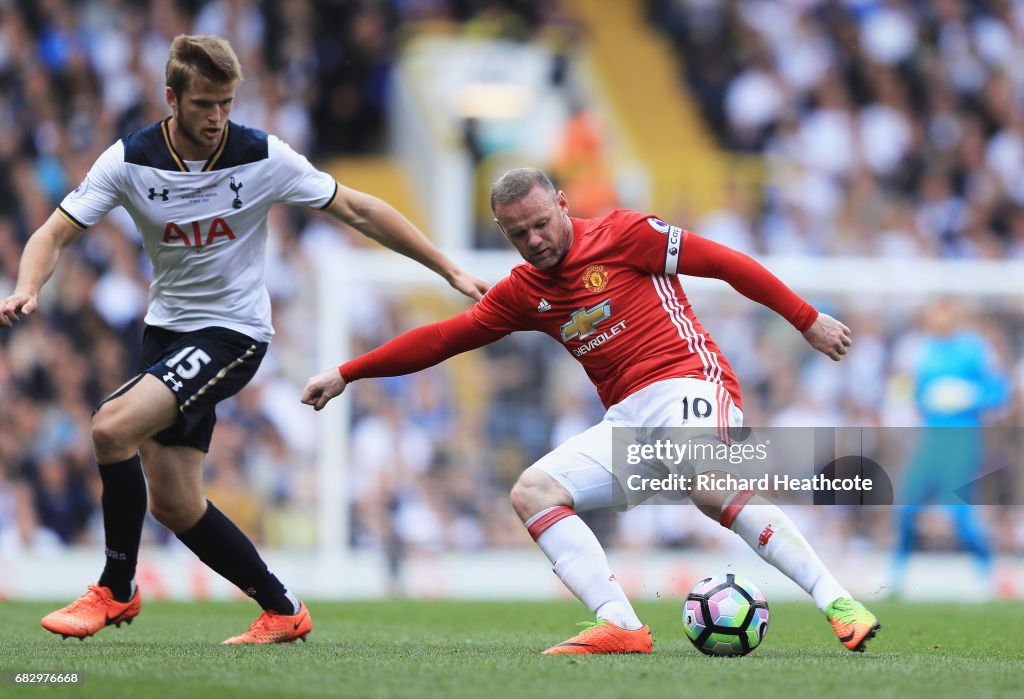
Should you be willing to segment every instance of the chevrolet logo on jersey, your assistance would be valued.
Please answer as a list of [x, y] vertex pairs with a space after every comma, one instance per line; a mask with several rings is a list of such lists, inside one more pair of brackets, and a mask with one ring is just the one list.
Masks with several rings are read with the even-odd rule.
[[581, 307], [572, 313], [571, 320], [561, 326], [561, 336], [564, 343], [574, 339], [583, 339], [593, 334], [596, 330], [597, 325], [611, 316], [611, 303], [609, 298], [592, 308]]
[[578, 346], [571, 349], [573, 355], [579, 358], [602, 345], [626, 330], [626, 321], [622, 320], [610, 326], [605, 327], [598, 335], [596, 326], [611, 317], [611, 301], [608, 299], [590, 309], [583, 307], [578, 309], [573, 313], [569, 322], [561, 326], [561, 336], [564, 342], [574, 339], [582, 340], [590, 338]]

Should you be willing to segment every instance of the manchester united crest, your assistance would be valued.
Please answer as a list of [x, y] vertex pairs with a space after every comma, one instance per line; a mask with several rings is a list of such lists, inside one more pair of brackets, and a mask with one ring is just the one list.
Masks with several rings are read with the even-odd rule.
[[603, 265], [590, 265], [585, 271], [582, 278], [585, 288], [594, 294], [602, 291], [607, 287], [609, 273]]

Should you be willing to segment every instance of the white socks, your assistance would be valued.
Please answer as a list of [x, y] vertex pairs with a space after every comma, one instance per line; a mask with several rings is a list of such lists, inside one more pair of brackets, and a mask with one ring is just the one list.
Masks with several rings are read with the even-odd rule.
[[561, 516], [537, 533], [533, 525], [560, 508], [549, 508], [531, 518], [525, 524], [553, 565], [553, 570], [571, 592], [598, 617], [625, 629], [632, 630], [640, 629], [643, 625], [638, 618], [623, 590], [610, 570], [605, 553], [598, 540], [588, 526], [569, 508], [562, 509]]
[[[553, 565], [553, 570], [571, 592], [599, 617], [628, 630], [640, 629], [642, 625], [625, 594], [610, 570], [605, 552], [589, 527], [569, 507], [553, 507], [539, 513], [524, 523]], [[790, 578], [812, 596], [817, 607], [823, 611], [837, 598], [851, 596], [830, 573], [792, 521], [781, 509], [760, 496], [740, 492], [746, 502], [738, 501], [723, 518], [723, 524], [740, 536], [757, 554]], [[732, 522], [724, 521], [731, 515]]]
[[754, 495], [739, 511], [729, 528], [737, 534], [761, 557], [791, 579], [812, 596], [817, 607], [823, 612], [831, 602], [840, 597], [851, 597], [850, 593], [842, 587], [826, 568], [807, 541], [786, 514], [779, 508], [760, 496]]

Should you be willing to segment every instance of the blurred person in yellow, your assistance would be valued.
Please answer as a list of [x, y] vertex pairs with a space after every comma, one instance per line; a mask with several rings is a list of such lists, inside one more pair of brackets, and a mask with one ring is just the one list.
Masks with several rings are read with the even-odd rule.
[[270, 571], [249, 538], [205, 497], [202, 471], [216, 420], [215, 404], [237, 393], [254, 375], [273, 335], [270, 298], [264, 282], [268, 211], [276, 202], [318, 209], [439, 274], [464, 295], [478, 300], [488, 284], [462, 271], [392, 206], [375, 197], [341, 185], [275, 136], [228, 121], [237, 88], [243, 77], [238, 58], [227, 40], [211, 35], [178, 35], [172, 43], [166, 67], [166, 99], [171, 115], [115, 142], [99, 157], [82, 182], [31, 237], [22, 252], [15, 291], [0, 302], [0, 327], [8, 327], [37, 310], [39, 291], [53, 273], [62, 250], [116, 206], [123, 206], [134, 219], [153, 269], [141, 362], [134, 377], [102, 402], [93, 414], [91, 436], [101, 478], [106, 564], [99, 578], [79, 600], [44, 617], [41, 625], [57, 635], [85, 638], [111, 624], [130, 623], [139, 613], [142, 599], [134, 578], [146, 507], [208, 566], [254, 598], [264, 611], [246, 632], [224, 641], [231, 644], [286, 642], [305, 637], [312, 628], [309, 612]]

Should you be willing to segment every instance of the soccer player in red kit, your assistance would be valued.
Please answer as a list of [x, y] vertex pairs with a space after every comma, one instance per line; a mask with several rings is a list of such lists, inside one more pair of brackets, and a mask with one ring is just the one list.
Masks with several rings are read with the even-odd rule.
[[[518, 265], [469, 310], [447, 320], [417, 328], [360, 357], [309, 379], [301, 401], [319, 410], [356, 379], [413, 373], [462, 352], [489, 344], [514, 331], [539, 330], [558, 340], [584, 367], [608, 410], [602, 422], [571, 438], [524, 471], [511, 491], [512, 505], [562, 581], [598, 618], [581, 633], [547, 650], [545, 654], [651, 653], [652, 639], [612, 573], [601, 545], [577, 512], [606, 507], [626, 509], [637, 503], [620, 488], [612, 487], [612, 427], [705, 427], [721, 434], [742, 424], [741, 388], [728, 362], [692, 312], [677, 274], [721, 278], [744, 295], [773, 309], [797, 328], [811, 346], [838, 362], [852, 345], [849, 329], [837, 320], [817, 311], [750, 257], [644, 214], [620, 209], [598, 219], [571, 219], [566, 198], [540, 170], [526, 168], [509, 171], [492, 186], [491, 203], [497, 225], [528, 264]], [[875, 617], [836, 581], [786, 514], [753, 491], [694, 491], [691, 497], [700, 510], [740, 536], [758, 554], [801, 586], [823, 610], [844, 647], [859, 652], [880, 627]], [[682, 399], [711, 408], [682, 414]], [[769, 527], [773, 533], [766, 542], [758, 540]]]

